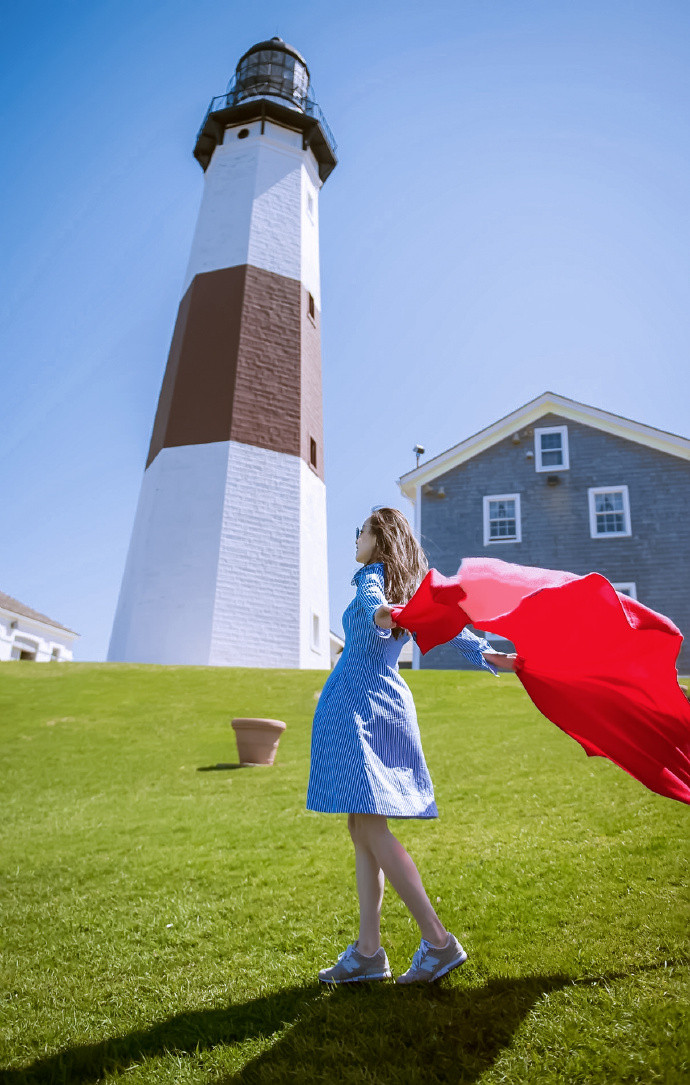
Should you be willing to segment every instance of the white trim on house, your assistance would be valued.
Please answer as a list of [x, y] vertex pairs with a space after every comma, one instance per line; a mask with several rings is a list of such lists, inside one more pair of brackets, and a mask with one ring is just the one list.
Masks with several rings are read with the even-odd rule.
[[[558, 471], [569, 470], [568, 426], [552, 426], [550, 427], [534, 427], [534, 436], [535, 468], [536, 473], [546, 472], [551, 473]], [[543, 464], [544, 453], [558, 450], [543, 450], [541, 437], [558, 433], [561, 437], [561, 444], [560, 448], [561, 460], [560, 464]]]
[[397, 482], [403, 492], [415, 505], [420, 487], [475, 456], [507, 437], [514, 435], [520, 440], [527, 436], [521, 431], [531, 426], [546, 414], [552, 413], [682, 459], [690, 462], [690, 439], [666, 432], [569, 399], [551, 392], [546, 392], [517, 410], [402, 476]]
[[[590, 529], [590, 538], [597, 539], [621, 538], [632, 536], [628, 485], [611, 485], [607, 486], [593, 487], [588, 488], [588, 498]], [[622, 513], [624, 521], [624, 530], [599, 532], [597, 529], [598, 525], [597, 516], [608, 515], [616, 515]], [[608, 512], [596, 510], [596, 497], [604, 494], [620, 494], [622, 498], [622, 509]]]
[[[414, 531], [415, 537], [421, 546], [423, 546], [421, 520], [422, 509], [421, 504], [421, 483], [415, 486], [415, 495], [413, 499], [414, 509]], [[416, 643], [412, 643], [412, 658], [411, 669], [416, 670], [421, 669], [421, 653]]]
[[415, 495], [413, 499], [414, 509], [414, 533], [417, 540], [422, 545], [421, 532], [421, 504], [420, 495], [421, 485], [418, 484], [415, 488]]
[[[521, 516], [520, 493], [510, 493], [512, 494], [484, 495], [483, 500], [483, 538], [485, 546], [506, 543], [521, 542]], [[515, 535], [491, 538], [491, 503], [503, 502], [514, 501]]]
[[612, 582], [612, 585], [616, 591], [626, 595], [635, 600], [637, 600], [637, 591], [635, 582]]
[[[20, 651], [33, 652], [35, 661], [39, 662], [72, 660], [74, 643], [79, 638], [79, 634], [46, 620], [44, 621], [29, 616], [7, 606], [0, 606], [0, 661], [7, 661], [20, 658]], [[57, 649], [58, 655], [54, 654]]]

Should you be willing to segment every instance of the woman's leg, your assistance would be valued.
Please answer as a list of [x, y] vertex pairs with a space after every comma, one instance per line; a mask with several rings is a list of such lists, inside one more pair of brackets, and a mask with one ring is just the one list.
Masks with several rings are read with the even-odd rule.
[[373, 956], [380, 947], [380, 919], [384, 888], [384, 873], [370, 850], [360, 838], [356, 820], [359, 815], [352, 814], [348, 816], [348, 827], [355, 847], [356, 877], [359, 902], [360, 920], [358, 944], [359, 951], [366, 956]]
[[363, 852], [369, 852], [373, 860], [372, 867], [378, 866], [410, 911], [419, 926], [422, 937], [435, 946], [445, 946], [448, 935], [431, 904], [413, 860], [389, 830], [386, 818], [378, 815], [356, 814], [349, 817], [354, 820], [354, 838]]

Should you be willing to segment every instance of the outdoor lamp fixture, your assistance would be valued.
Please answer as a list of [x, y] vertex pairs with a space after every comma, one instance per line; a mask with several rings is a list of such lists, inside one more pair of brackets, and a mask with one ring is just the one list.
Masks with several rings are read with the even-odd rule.
[[420, 456], [424, 454], [425, 449], [422, 445], [416, 444], [413, 449], [413, 451], [416, 456], [416, 462], [417, 468], [419, 465]]

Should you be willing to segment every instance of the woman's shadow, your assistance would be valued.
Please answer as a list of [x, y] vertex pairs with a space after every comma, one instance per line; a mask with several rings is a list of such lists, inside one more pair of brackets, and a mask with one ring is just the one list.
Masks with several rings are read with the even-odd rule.
[[565, 975], [489, 979], [482, 987], [396, 987], [393, 983], [324, 989], [314, 983], [288, 988], [242, 1004], [182, 1013], [140, 1030], [63, 1050], [20, 1069], [0, 1070], [2, 1085], [29, 1085], [40, 1082], [97, 1082], [105, 1075], [130, 1068], [148, 1058], [171, 1054], [193, 1057], [220, 1045], [232, 1045], [289, 1031], [235, 1074], [218, 1077], [215, 1084], [340, 1081], [347, 1066], [347, 1079], [374, 1082], [423, 1080], [429, 1082], [475, 1082], [495, 1061], [525, 1017], [542, 997], [570, 985], [595, 985], [673, 964], [666, 962], [624, 972], [578, 980]]

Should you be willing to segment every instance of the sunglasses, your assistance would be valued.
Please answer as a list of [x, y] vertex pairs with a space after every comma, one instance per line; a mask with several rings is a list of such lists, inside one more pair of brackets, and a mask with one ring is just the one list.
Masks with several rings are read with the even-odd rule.
[[357, 527], [355, 537], [355, 538], [357, 542], [362, 532], [362, 528]]

